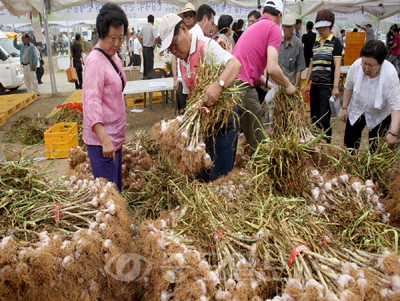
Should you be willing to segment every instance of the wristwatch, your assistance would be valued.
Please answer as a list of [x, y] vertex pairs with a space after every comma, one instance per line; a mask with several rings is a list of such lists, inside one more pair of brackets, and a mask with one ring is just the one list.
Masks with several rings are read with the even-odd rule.
[[220, 87], [224, 88], [224, 81], [222, 79], [218, 78], [217, 80], [220, 86]]

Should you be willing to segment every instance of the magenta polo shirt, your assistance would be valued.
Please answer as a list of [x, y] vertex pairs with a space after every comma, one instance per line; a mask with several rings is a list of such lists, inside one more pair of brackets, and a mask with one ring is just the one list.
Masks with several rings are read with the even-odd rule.
[[397, 44], [396, 48], [395, 48], [391, 51], [391, 55], [396, 56], [398, 56], [400, 53], [400, 34], [399, 34], [395, 37], [394, 42], [394, 44]]
[[272, 45], [278, 52], [282, 39], [282, 35], [280, 27], [276, 24], [265, 14], [262, 17], [248, 27], [243, 33], [235, 46], [232, 55], [238, 59], [242, 66], [237, 78], [249, 84], [254, 87], [258, 82], [267, 64], [267, 48]]

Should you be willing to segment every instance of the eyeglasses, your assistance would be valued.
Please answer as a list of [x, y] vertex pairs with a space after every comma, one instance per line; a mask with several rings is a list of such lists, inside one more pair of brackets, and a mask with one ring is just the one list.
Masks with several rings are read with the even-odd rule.
[[122, 44], [124, 38], [123, 37], [119, 37], [121, 38], [107, 36], [107, 37], [114, 45], [117, 41], [119, 44]]
[[372, 71], [378, 68], [379, 66], [380, 65], [374, 66], [368, 66], [366, 65], [362, 62], [361, 64], [362, 68], [367, 69]]
[[187, 13], [183, 13], [183, 17], [186, 18], [190, 18], [194, 17], [194, 13], [193, 12], [189, 12]]

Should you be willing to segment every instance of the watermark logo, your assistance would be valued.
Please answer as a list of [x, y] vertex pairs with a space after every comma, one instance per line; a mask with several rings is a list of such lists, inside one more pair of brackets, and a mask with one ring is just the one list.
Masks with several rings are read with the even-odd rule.
[[[125, 254], [119, 254], [108, 259], [104, 268], [105, 272], [115, 279], [122, 281], [140, 281], [149, 274], [153, 266], [150, 261], [146, 258], [140, 255], [133, 253], [129, 253]], [[127, 268], [132, 265], [133, 265], [131, 269], [127, 272]], [[115, 265], [113, 266], [114, 261]]]

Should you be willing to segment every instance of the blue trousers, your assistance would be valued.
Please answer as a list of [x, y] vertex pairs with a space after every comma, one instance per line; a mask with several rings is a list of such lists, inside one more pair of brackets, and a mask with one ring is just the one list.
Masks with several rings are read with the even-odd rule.
[[122, 148], [121, 148], [115, 152], [116, 157], [116, 161], [114, 163], [112, 158], [105, 158], [103, 155], [102, 146], [96, 145], [87, 145], [88, 153], [90, 160], [91, 165], [94, 178], [98, 178], [101, 177], [106, 179], [111, 182], [115, 183], [119, 191], [121, 191], [122, 185]]
[[236, 147], [238, 135], [239, 127], [240, 127], [237, 106], [234, 109], [234, 115], [229, 119], [228, 124], [220, 128], [216, 127], [217, 130], [215, 134], [211, 136], [207, 139], [207, 151], [210, 155], [211, 159], [214, 163], [213, 167], [207, 172], [208, 176], [208, 181], [212, 181], [220, 177], [228, 174], [232, 170], [235, 157]]

